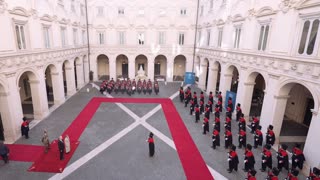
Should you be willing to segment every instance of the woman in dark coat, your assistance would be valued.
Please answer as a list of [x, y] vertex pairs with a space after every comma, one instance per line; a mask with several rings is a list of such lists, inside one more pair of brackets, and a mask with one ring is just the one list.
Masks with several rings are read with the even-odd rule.
[[155, 150], [154, 152], [155, 147], [154, 143], [153, 134], [154, 133], [150, 132], [149, 137], [147, 141], [149, 145], [149, 156], [152, 157], [154, 156], [154, 154]]

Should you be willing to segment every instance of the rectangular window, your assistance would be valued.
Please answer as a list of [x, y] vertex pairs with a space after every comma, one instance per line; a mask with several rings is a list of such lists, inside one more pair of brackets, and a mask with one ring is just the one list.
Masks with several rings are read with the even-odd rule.
[[159, 32], [159, 44], [162, 44], [160, 45], [165, 44], [165, 32]]
[[73, 29], [73, 37], [74, 45], [77, 45], [78, 43], [78, 33], [77, 29]]
[[106, 44], [105, 43], [105, 36], [104, 32], [99, 32], [98, 35], [98, 41], [100, 45]]
[[84, 30], [82, 30], [82, 44], [85, 45], [86, 43], [86, 31]]
[[145, 34], [143, 32], [139, 32], [141, 33], [138, 33], [138, 44], [140, 45], [144, 45], [145, 43]]
[[207, 46], [210, 46], [210, 40], [211, 36], [210, 38], [211, 32], [210, 30], [207, 30]]
[[184, 45], [184, 33], [179, 33], [179, 45]]
[[314, 51], [316, 48], [317, 50], [316, 45], [319, 43], [315, 43], [319, 41], [317, 37], [317, 35], [319, 31], [319, 19], [311, 19], [304, 22], [303, 28], [301, 36], [300, 41], [298, 52], [300, 54], [308, 55], [312, 55], [315, 54]]
[[119, 32], [119, 43], [120, 45], [124, 45], [125, 43], [125, 32]]
[[265, 51], [266, 49], [268, 37], [269, 29], [269, 25], [262, 25], [260, 29], [259, 41], [258, 46], [258, 50]]
[[43, 27], [43, 31], [44, 43], [45, 48], [50, 48], [50, 40], [49, 27]]
[[180, 15], [185, 16], [186, 14], [186, 9], [181, 9], [180, 11]]
[[16, 24], [15, 27], [17, 42], [19, 51], [20, 50], [25, 50], [26, 48], [25, 32], [25, 27], [24, 25], [20, 25]]
[[65, 27], [61, 27], [61, 43], [62, 47], [65, 47], [67, 45], [66, 36], [67, 35], [66, 32], [66, 28]]
[[223, 31], [222, 29], [219, 29], [218, 36], [218, 47], [221, 47], [222, 43]]
[[235, 35], [234, 44], [234, 48], [238, 49], [239, 48], [241, 33], [241, 27], [236, 27], [235, 30]]
[[97, 16], [101, 17], [104, 16], [104, 7], [100, 6], [98, 7], [97, 8]]
[[204, 6], [201, 6], [200, 12], [200, 16], [203, 16]]
[[124, 8], [118, 8], [118, 15], [124, 15], [125, 11], [124, 12]]

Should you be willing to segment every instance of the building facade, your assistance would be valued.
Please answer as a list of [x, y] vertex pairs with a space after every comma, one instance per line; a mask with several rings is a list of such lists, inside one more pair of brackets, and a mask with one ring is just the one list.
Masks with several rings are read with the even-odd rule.
[[[236, 94], [236, 103], [240, 103], [244, 114], [247, 120], [254, 114], [260, 115], [263, 132], [267, 131], [269, 124], [273, 125], [277, 139], [277, 143], [304, 143], [304, 151], [307, 161], [306, 165], [319, 166], [320, 155], [316, 150], [320, 145], [318, 129], [320, 125], [319, 105], [320, 101], [320, 46], [319, 28], [320, 16], [320, 0], [286, 0], [258, 1], [200, 0], [198, 17], [199, 21], [197, 33], [197, 48], [196, 53], [197, 57], [195, 62], [196, 74], [199, 78], [198, 86], [207, 92], [219, 90], [225, 99], [227, 91]], [[294, 123], [299, 129], [291, 128]]]

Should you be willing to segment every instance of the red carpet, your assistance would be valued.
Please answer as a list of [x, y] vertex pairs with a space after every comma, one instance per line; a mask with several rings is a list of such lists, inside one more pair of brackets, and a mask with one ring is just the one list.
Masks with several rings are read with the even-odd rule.
[[95, 113], [101, 103], [157, 103], [161, 104], [174, 142], [187, 179], [190, 180], [212, 180], [213, 178], [206, 165], [202, 157], [177, 111], [173, 103], [170, 99], [158, 98], [93, 98], [80, 113], [67, 129], [65, 131], [62, 136], [69, 135], [71, 144], [71, 151], [69, 154], [65, 154], [65, 159], [61, 161], [59, 159], [59, 154], [56, 140], [52, 142], [50, 151], [46, 154], [44, 154], [44, 150], [42, 146], [20, 145], [10, 145], [11, 154], [10, 157], [11, 160], [28, 161], [34, 162], [28, 171], [47, 172], [52, 172], [57, 173], [62, 172], [67, 165], [79, 144], [78, 140], [81, 135]]

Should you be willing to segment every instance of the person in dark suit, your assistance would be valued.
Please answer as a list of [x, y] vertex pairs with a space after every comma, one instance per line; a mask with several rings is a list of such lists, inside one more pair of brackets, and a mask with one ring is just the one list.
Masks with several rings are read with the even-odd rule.
[[64, 158], [64, 151], [65, 147], [62, 136], [60, 136], [58, 142], [58, 147], [60, 155], [60, 160], [63, 160]]
[[150, 132], [149, 137], [147, 141], [149, 145], [149, 156], [152, 157], [154, 156], [154, 154], [155, 150], [154, 152], [155, 147], [154, 143], [153, 134], [154, 133]]
[[9, 149], [5, 144], [4, 145], [2, 141], [0, 141], [0, 155], [6, 164], [7, 162], [8, 164], [8, 158], [9, 160], [8, 156], [9, 158]]

